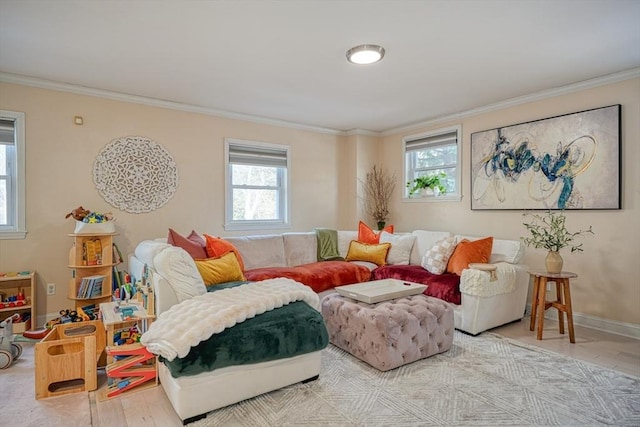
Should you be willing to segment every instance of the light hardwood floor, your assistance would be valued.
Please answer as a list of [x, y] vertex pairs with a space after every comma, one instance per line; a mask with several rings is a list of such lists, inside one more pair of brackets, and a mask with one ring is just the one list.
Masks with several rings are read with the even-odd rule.
[[[49, 420], [64, 418], [66, 426], [126, 427], [130, 426], [169, 427], [182, 425], [160, 386], [140, 392], [131, 393], [126, 396], [103, 401], [99, 400], [97, 392], [89, 392], [89, 404], [81, 402], [85, 409], [75, 406], [79, 402], [73, 399], [77, 394], [41, 400], [34, 406], [33, 391], [33, 367], [29, 365], [29, 379], [25, 379], [25, 389], [19, 398], [14, 394], [12, 402], [0, 400], [0, 409], [4, 407], [4, 413], [16, 415], [28, 411], [40, 410], [45, 418], [49, 414]], [[492, 330], [490, 331], [529, 345], [543, 348], [551, 351], [640, 377], [640, 340], [607, 333], [587, 328], [576, 326], [576, 344], [570, 344], [568, 334], [560, 335], [556, 321], [546, 319], [542, 340], [537, 340], [535, 331], [529, 331], [529, 316], [519, 321]], [[0, 390], [6, 396], [12, 388], [0, 374]], [[104, 385], [106, 380], [103, 370], [99, 373], [99, 385]], [[19, 423], [14, 425], [44, 425], [40, 422], [32, 424], [27, 417], [26, 424]], [[86, 413], [90, 408], [90, 422]], [[25, 351], [32, 352], [31, 346]], [[82, 418], [80, 412], [86, 412]]]
[[565, 324], [565, 334], [561, 335], [558, 330], [558, 322], [545, 317], [542, 341], [536, 339], [536, 331], [529, 331], [530, 317], [528, 315], [520, 321], [492, 329], [491, 332], [532, 345], [581, 360], [599, 365], [636, 376], [640, 376], [640, 340], [626, 337], [580, 326], [575, 326], [575, 344], [570, 344], [567, 328]]

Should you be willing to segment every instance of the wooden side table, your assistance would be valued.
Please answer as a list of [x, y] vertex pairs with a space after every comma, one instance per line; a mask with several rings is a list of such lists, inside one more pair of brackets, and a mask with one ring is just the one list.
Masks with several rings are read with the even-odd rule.
[[[571, 272], [551, 273], [544, 271], [530, 271], [529, 274], [534, 277], [532, 301], [532, 309], [530, 325], [530, 330], [534, 331], [536, 319], [538, 315], [537, 323], [538, 323], [537, 337], [538, 341], [542, 339], [545, 310], [551, 307], [558, 309], [559, 332], [564, 335], [564, 313], [566, 313], [570, 342], [575, 344], [574, 326], [573, 321], [569, 279], [578, 277], [577, 274]], [[555, 282], [556, 286], [556, 301], [546, 301], [546, 286], [548, 281]]]

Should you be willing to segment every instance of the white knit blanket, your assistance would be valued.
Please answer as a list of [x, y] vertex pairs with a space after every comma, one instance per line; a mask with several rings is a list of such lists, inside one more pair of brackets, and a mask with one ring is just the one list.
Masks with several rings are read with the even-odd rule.
[[460, 292], [481, 297], [489, 297], [500, 294], [512, 292], [515, 288], [516, 282], [516, 268], [511, 264], [503, 262], [495, 263], [497, 267], [496, 274], [498, 279], [491, 281], [491, 276], [490, 272], [469, 268], [462, 271], [460, 282]]
[[170, 361], [177, 357], [185, 357], [192, 347], [222, 331], [255, 316], [297, 301], [303, 301], [319, 312], [319, 297], [312, 289], [296, 281], [285, 278], [276, 278], [225, 289], [194, 297], [173, 306], [158, 317], [141, 337], [141, 342], [151, 353], [162, 356]]

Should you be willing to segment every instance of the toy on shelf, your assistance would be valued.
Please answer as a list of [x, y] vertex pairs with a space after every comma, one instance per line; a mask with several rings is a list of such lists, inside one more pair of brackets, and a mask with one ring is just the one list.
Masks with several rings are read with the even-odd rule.
[[6, 308], [21, 307], [29, 304], [30, 300], [29, 297], [25, 297], [24, 293], [21, 288], [18, 293], [19, 294], [6, 296], [4, 297], [0, 296], [0, 308]]
[[137, 343], [140, 341], [141, 334], [138, 328], [137, 324], [135, 324], [129, 328], [114, 330], [113, 342], [115, 346], [127, 345]]
[[88, 223], [100, 223], [113, 220], [112, 213], [104, 213], [104, 214], [93, 212], [89, 210], [85, 209], [81, 206], [77, 207], [79, 208], [74, 209], [69, 213], [65, 217], [65, 219], [72, 217], [77, 221]]
[[112, 213], [97, 213], [79, 206], [78, 208], [74, 209], [65, 216], [65, 219], [70, 217], [74, 219], [76, 223], [74, 233], [78, 234], [115, 233], [114, 220]]
[[0, 322], [0, 326], [3, 330], [0, 336], [0, 369], [8, 368], [15, 360], [19, 358], [22, 353], [22, 348], [20, 345], [13, 342], [13, 329], [12, 324], [20, 319], [21, 315], [17, 313]]
[[98, 314], [96, 310], [95, 304], [94, 304], [83, 307], [79, 307], [75, 310], [64, 309], [59, 312], [60, 316], [51, 320], [46, 323], [45, 327], [48, 329], [52, 329], [55, 325], [60, 324], [97, 320], [98, 318]]

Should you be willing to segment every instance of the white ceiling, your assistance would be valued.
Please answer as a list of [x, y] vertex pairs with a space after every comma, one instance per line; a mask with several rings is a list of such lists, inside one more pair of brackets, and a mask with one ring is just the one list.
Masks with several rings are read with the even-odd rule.
[[[490, 0], [284, 1], [261, 0], [211, 1], [175, 0], [101, 1], [89, 0], [0, 0], [0, 72], [203, 107], [203, 111], [282, 121], [341, 131], [357, 129], [381, 132], [582, 81], [640, 67], [640, 0]], [[387, 50], [383, 62], [369, 66], [358, 66], [346, 62], [345, 51], [362, 43], [380, 44]]]

